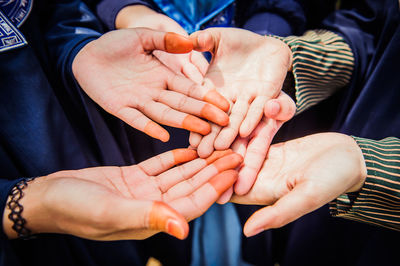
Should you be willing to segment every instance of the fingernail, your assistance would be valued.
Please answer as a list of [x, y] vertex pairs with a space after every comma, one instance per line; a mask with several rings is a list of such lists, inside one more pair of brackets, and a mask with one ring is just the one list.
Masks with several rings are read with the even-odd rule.
[[166, 224], [166, 229], [167, 233], [179, 239], [183, 240], [185, 237], [184, 229], [181, 227], [178, 221], [171, 219], [169, 219]]
[[220, 94], [214, 89], [212, 90], [211, 90], [204, 96], [203, 100], [209, 103], [213, 104], [225, 112], [228, 112], [230, 106], [228, 101]]

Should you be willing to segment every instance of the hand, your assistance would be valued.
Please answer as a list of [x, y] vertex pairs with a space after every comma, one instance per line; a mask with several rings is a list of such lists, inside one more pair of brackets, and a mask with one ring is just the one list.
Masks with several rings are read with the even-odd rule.
[[191, 51], [192, 45], [190, 41], [184, 37], [171, 33], [158, 32], [147, 29], [130, 29], [108, 32], [98, 39], [87, 44], [76, 56], [72, 66], [75, 77], [84, 91], [105, 110], [126, 122], [133, 127], [151, 136], [164, 141], [168, 141], [169, 135], [167, 131], [152, 120], [166, 125], [185, 129], [203, 134], [208, 134], [211, 125], [197, 117], [202, 117], [220, 125], [227, 125], [228, 117], [225, 112], [215, 106], [226, 110], [229, 104], [223, 97], [214, 90], [210, 90], [196, 84], [183, 76], [175, 74], [165, 66], [150, 53], [154, 50], [163, 50], [168, 52], [179, 53]]
[[[226, 28], [211, 28], [206, 30], [197, 32], [190, 36], [194, 44], [194, 49], [201, 51], [209, 51], [213, 54], [213, 58], [204, 80], [204, 85], [211, 88], [215, 88], [232, 103], [229, 124], [220, 131], [216, 130], [211, 132], [215, 137], [215, 141], [211, 141], [216, 149], [225, 149], [230, 146], [238, 134], [242, 137], [248, 137], [261, 120], [265, 103], [269, 100], [278, 97], [287, 72], [291, 67], [292, 54], [288, 46], [278, 39], [262, 36], [242, 29]], [[191, 146], [202, 145], [198, 142], [199, 137], [193, 136]]]
[[223, 204], [229, 201], [233, 193], [237, 195], [243, 195], [249, 192], [255, 181], [258, 173], [264, 163], [270, 145], [276, 133], [283, 124], [294, 116], [296, 108], [295, 104], [289, 96], [283, 92], [281, 92], [277, 99], [269, 100], [266, 104], [264, 110], [264, 115], [265, 115], [251, 135], [245, 138], [237, 137], [232, 146], [233, 151], [243, 156], [244, 160], [240, 167], [238, 179], [232, 188], [228, 189], [217, 201], [218, 203]]
[[365, 180], [367, 171], [361, 150], [351, 137], [337, 133], [322, 133], [308, 136], [290, 141], [273, 145], [270, 148], [263, 166], [257, 177], [256, 181], [249, 193], [243, 196], [234, 195], [232, 201], [237, 203], [248, 204], [270, 205], [256, 212], [249, 218], [244, 227], [244, 235], [253, 236], [264, 230], [281, 227], [333, 200], [343, 193], [359, 191]]
[[[177, 22], [165, 15], [157, 12], [143, 5], [131, 5], [121, 9], [116, 18], [116, 28], [119, 29], [144, 27], [165, 32], [173, 32], [185, 36], [189, 35]], [[161, 51], [153, 51], [153, 54], [164, 64], [176, 73], [178, 74], [182, 74], [196, 83], [201, 84], [209, 65], [207, 61], [201, 53], [194, 51], [184, 54], [172, 54]]]
[[[195, 151], [187, 149], [177, 149], [154, 157], [137, 165], [125, 167], [100, 167], [71, 171], [62, 171], [35, 179], [24, 191], [25, 196], [19, 201], [24, 207], [23, 216], [27, 221], [27, 226], [35, 233], [59, 233], [70, 234], [88, 239], [103, 240], [144, 239], [158, 232], [163, 231], [183, 240], [188, 234], [188, 226], [187, 222], [199, 216], [206, 211], [225, 190], [235, 182], [238, 173], [233, 170], [242, 160], [241, 156], [233, 153], [229, 150], [215, 153], [209, 159], [194, 159], [198, 156]], [[10, 221], [7, 217], [10, 210], [6, 209], [3, 219], [5, 231], [11, 239], [17, 236], [11, 228]], [[171, 168], [186, 161], [187, 163]]]

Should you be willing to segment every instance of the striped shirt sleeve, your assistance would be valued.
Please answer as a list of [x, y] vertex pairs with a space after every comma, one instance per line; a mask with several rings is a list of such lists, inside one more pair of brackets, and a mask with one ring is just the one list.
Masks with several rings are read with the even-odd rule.
[[291, 36], [283, 38], [277, 37], [284, 41], [291, 48], [293, 55], [293, 67], [292, 71], [294, 76], [297, 111], [297, 114], [305, 110], [332, 95], [336, 90], [345, 86], [350, 80], [353, 71], [354, 63], [354, 57], [350, 47], [341, 36], [326, 30], [307, 31], [303, 36]]
[[384, 227], [400, 231], [400, 139], [391, 137], [378, 141], [354, 137], [362, 151], [367, 168], [367, 175], [366, 180], [361, 190], [356, 193], [349, 193], [341, 195], [337, 199], [330, 203], [331, 215], [350, 219]]

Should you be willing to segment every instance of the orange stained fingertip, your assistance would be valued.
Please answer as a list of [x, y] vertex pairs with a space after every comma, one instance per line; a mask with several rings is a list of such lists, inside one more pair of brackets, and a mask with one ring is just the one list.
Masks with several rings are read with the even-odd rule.
[[189, 227], [187, 222], [182, 215], [172, 208], [166, 204], [162, 202], [157, 201], [153, 203], [152, 209], [149, 216], [149, 229], [163, 231], [181, 240], [186, 238], [189, 231]]
[[198, 157], [197, 152], [196, 150], [191, 149], [187, 149], [181, 148], [183, 149], [176, 149], [172, 151], [174, 159], [175, 164], [179, 164], [181, 163], [190, 161]]
[[216, 160], [213, 164], [219, 172], [221, 172], [228, 169], [232, 169], [238, 167], [243, 161], [243, 157], [240, 155], [236, 153], [233, 153]]
[[187, 115], [184, 119], [182, 123], [182, 127], [187, 130], [199, 133], [203, 135], [207, 135], [211, 131], [211, 127], [210, 124], [192, 115]]
[[236, 181], [238, 177], [238, 172], [235, 170], [227, 170], [222, 172], [210, 179], [209, 183], [213, 186], [219, 196], [220, 196], [233, 185]]
[[209, 165], [210, 164], [222, 157], [233, 153], [234, 152], [230, 149], [226, 149], [228, 150], [216, 151], [214, 151], [210, 156], [205, 159], [207, 164]]
[[208, 91], [204, 97], [203, 96], [203, 100], [216, 106], [225, 112], [228, 112], [230, 107], [228, 100], [227, 100], [219, 93], [214, 89], [209, 91]]
[[201, 116], [207, 119], [208, 120], [213, 122], [221, 126], [225, 126], [228, 125], [229, 121], [229, 116], [225, 112], [218, 108], [217, 108], [210, 104], [205, 104], [201, 111]]
[[170, 136], [167, 130], [166, 130], [156, 123], [152, 121], [149, 121], [146, 125], [143, 131], [146, 134], [152, 137], [160, 140], [164, 142], [166, 142], [169, 140]]
[[188, 38], [184, 36], [171, 32], [169, 32], [165, 34], [164, 41], [166, 51], [172, 53], [187, 53], [193, 50], [193, 45], [192, 41]]

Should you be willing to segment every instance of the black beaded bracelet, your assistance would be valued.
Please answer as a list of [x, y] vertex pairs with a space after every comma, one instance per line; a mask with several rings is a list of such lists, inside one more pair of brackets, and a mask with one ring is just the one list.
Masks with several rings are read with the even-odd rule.
[[24, 196], [23, 190], [28, 186], [28, 182], [29, 182], [35, 178], [33, 177], [29, 178], [25, 178], [18, 182], [13, 188], [10, 193], [10, 200], [7, 205], [11, 212], [8, 217], [13, 223], [12, 229], [17, 233], [18, 237], [24, 239], [28, 239], [32, 237], [31, 230], [26, 227], [26, 220], [22, 217], [23, 207], [19, 202]]

